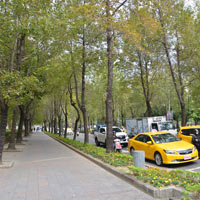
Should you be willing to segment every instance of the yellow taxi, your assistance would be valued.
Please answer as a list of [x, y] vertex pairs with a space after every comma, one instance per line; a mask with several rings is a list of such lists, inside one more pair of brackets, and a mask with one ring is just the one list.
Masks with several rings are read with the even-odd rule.
[[154, 160], [158, 166], [162, 165], [163, 164], [174, 164], [190, 162], [194, 161], [198, 159], [198, 152], [195, 146], [194, 145], [187, 142], [183, 141], [171, 134], [167, 132], [149, 132], [145, 133], [141, 133], [137, 135], [131, 139], [129, 139], [128, 146], [129, 152], [132, 154], [134, 150], [140, 150], [145, 152], [145, 158], [152, 160]]
[[200, 133], [200, 125], [196, 125], [198, 126], [189, 126], [181, 127], [178, 133], [178, 138], [179, 138], [187, 142], [192, 143], [192, 137], [195, 133], [196, 135], [196, 132]]

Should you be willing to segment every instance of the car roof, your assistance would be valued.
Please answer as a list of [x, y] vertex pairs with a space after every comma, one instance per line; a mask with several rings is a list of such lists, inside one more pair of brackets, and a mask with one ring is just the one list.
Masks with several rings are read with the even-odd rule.
[[184, 126], [180, 128], [181, 130], [184, 129], [189, 129], [200, 128], [200, 125], [197, 125], [193, 126]]

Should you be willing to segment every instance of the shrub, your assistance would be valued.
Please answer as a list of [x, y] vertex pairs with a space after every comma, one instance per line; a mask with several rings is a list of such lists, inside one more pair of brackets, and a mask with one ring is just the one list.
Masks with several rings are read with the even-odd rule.
[[200, 173], [198, 172], [195, 173], [187, 171], [179, 170], [172, 170], [168, 172], [167, 170], [162, 170], [159, 168], [155, 168], [143, 169], [137, 168], [133, 166], [130, 166], [129, 169], [132, 175], [133, 175], [139, 179], [152, 185], [155, 187], [165, 187], [170, 185], [174, 185], [182, 187], [188, 191], [193, 192], [194, 192], [200, 196], [200, 186], [199, 182], [200, 178]]

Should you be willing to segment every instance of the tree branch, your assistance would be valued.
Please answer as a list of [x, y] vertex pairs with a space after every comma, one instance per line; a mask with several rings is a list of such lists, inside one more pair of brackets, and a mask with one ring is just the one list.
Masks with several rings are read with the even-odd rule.
[[126, 0], [124, 0], [114, 11], [111, 16], [114, 16], [117, 11], [128, 1]]

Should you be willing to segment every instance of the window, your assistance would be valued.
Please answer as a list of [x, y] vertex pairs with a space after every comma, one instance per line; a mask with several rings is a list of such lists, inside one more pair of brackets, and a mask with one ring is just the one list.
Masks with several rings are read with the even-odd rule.
[[117, 128], [112, 128], [112, 131], [115, 132], [122, 132], [121, 129]]
[[150, 137], [147, 135], [142, 135], [144, 134], [140, 135], [135, 139], [135, 140], [146, 143], [149, 141], [152, 141]]
[[146, 143], [150, 141], [152, 141], [150, 137], [147, 135], [146, 134], [146, 139], [145, 137]]
[[158, 131], [158, 127], [157, 123], [152, 123], [152, 131], [154, 129]]
[[160, 123], [159, 123], [161, 131], [164, 130], [171, 130], [175, 129], [175, 124], [174, 126], [173, 122], [162, 122]]
[[196, 128], [192, 129], [183, 129], [182, 128], [181, 133], [186, 136], [190, 136], [197, 133], [200, 134], [200, 129]]
[[162, 134], [158, 134], [152, 135], [152, 137], [154, 141], [156, 144], [163, 143], [167, 143], [179, 141], [180, 140], [173, 135], [169, 133], [164, 133]]
[[100, 131], [100, 133], [105, 133], [105, 129], [103, 128], [101, 128]]
[[137, 141], [144, 142], [144, 139], [145, 135], [139, 135], [138, 138], [137, 136], [135, 140]]

